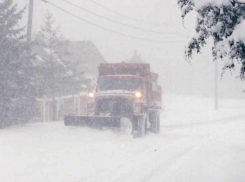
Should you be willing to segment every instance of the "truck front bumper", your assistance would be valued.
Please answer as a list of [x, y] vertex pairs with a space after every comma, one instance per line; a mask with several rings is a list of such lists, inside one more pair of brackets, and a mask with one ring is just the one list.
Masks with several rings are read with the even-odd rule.
[[65, 125], [68, 126], [81, 126], [98, 127], [120, 127], [120, 121], [121, 117], [117, 117], [99, 116], [65, 116], [64, 119]]

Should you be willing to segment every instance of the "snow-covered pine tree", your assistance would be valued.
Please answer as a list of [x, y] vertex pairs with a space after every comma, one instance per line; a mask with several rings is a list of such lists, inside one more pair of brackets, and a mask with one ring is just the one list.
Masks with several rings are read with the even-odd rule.
[[[49, 11], [45, 16], [45, 21], [41, 31], [39, 40], [36, 42], [41, 46], [45, 53], [41, 55], [43, 62], [39, 65], [39, 69], [40, 81], [39, 83], [44, 94], [53, 98], [53, 116], [55, 116], [56, 110], [56, 96], [62, 96], [67, 94], [71, 94], [78, 93], [82, 90], [82, 85], [84, 82], [84, 74], [77, 71], [77, 67], [78, 63], [65, 59], [70, 54], [66, 50], [69, 43], [64, 38], [62, 34], [59, 30], [60, 29], [55, 27], [55, 21], [52, 14]], [[52, 118], [55, 120], [55, 117]]]
[[133, 56], [127, 61], [130, 63], [143, 63], [143, 61], [140, 54], [135, 50]]
[[34, 112], [35, 108], [35, 99], [36, 95], [34, 82], [33, 77], [33, 65], [30, 58], [29, 46], [26, 44], [25, 37], [23, 33], [24, 28], [18, 28], [18, 25], [24, 11], [24, 9], [18, 10], [17, 4], [14, 4], [12, 0], [4, 0], [0, 2], [0, 128], [2, 128], [10, 125], [23, 123], [28, 121], [32, 116]]
[[193, 51], [200, 52], [202, 47], [206, 44], [206, 40], [212, 36], [214, 44], [212, 48], [214, 60], [221, 58], [224, 62], [224, 70], [228, 68], [234, 68], [234, 60], [237, 60], [241, 66], [240, 70], [241, 76], [244, 80], [245, 64], [245, 4], [240, 0], [235, 1], [233, 0], [201, 0], [178, 0], [178, 4], [181, 10], [183, 19], [189, 12], [193, 11], [197, 11], [197, 16], [195, 33], [187, 45], [185, 54], [187, 58], [191, 58]]

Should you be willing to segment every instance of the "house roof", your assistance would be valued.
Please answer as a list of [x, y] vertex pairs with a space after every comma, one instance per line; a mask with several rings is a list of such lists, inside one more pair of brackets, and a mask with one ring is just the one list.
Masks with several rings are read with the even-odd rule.
[[[67, 53], [64, 59], [68, 61], [71, 61], [78, 62], [77, 69], [82, 72], [86, 75], [90, 77], [95, 77], [95, 79], [98, 75], [98, 68], [101, 62], [102, 63], [106, 63], [106, 61], [100, 52], [97, 48], [92, 41], [69, 41], [66, 45], [65, 50]], [[45, 49], [41, 47], [42, 46], [37, 44], [35, 45], [34, 45], [32, 50], [36, 53], [40, 61], [41, 59], [42, 61], [42, 57], [47, 55], [47, 53]]]
[[106, 61], [102, 55], [96, 47], [92, 41], [69, 41], [67, 45], [67, 51], [69, 54], [70, 55], [66, 56], [66, 59], [71, 60], [73, 60], [80, 63], [78, 66], [79, 71], [81, 71], [88, 75], [95, 76], [97, 77], [98, 73], [98, 68], [101, 62], [102, 63], [106, 63]]

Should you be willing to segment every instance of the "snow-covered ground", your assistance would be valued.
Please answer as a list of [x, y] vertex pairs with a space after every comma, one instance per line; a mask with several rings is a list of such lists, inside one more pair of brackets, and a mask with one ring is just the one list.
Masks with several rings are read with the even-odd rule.
[[169, 95], [164, 98], [165, 111], [164, 109], [161, 119], [161, 134], [157, 135], [153, 134], [149, 134], [143, 138], [133, 139], [127, 136], [108, 130], [102, 131], [88, 128], [76, 127], [65, 127], [62, 122], [33, 123], [21, 126], [16, 126], [6, 129], [0, 131], [0, 182], [91, 182], [95, 181], [99, 182], [104, 181], [108, 182], [112, 181], [119, 182], [155, 182], [159, 181], [170, 182], [178, 182], [182, 181], [191, 182], [240, 182], [245, 181], [245, 108], [244, 99], [238, 100], [220, 100], [220, 107], [218, 111], [213, 110], [213, 100], [208, 98], [188, 97]]

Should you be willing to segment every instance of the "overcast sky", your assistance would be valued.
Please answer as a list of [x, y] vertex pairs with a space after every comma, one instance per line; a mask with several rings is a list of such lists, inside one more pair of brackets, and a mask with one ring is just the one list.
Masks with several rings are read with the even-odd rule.
[[[118, 22], [120, 23], [109, 21], [70, 5], [62, 0], [49, 0], [54, 4], [64, 9], [69, 12], [78, 16], [97, 25], [116, 32], [134, 37], [151, 40], [153, 41], [147, 41], [135, 39], [113, 33], [80, 20], [56, 8], [55, 8], [48, 4], [42, 3], [41, 0], [35, 0], [34, 23], [34, 34], [38, 31], [43, 21], [44, 13], [48, 11], [52, 12], [65, 37], [71, 40], [92, 40], [98, 47], [102, 53], [109, 62], [119, 62], [127, 58], [133, 54], [134, 50], [138, 50], [146, 60], [150, 58], [160, 59], [163, 58], [161, 53], [163, 48], [162, 44], [166, 44], [170, 41], [184, 41], [190, 32], [182, 26], [182, 22], [178, 8], [174, 0], [125, 0], [121, 1], [105, 0], [67, 0], [87, 10]], [[17, 0], [22, 5], [28, 5], [29, 0]], [[104, 6], [119, 13], [117, 14], [96, 4]], [[130, 26], [124, 26], [118, 23], [126, 24]], [[154, 42], [156, 41], [163, 41], [162, 43]], [[144, 30], [140, 30], [136, 28], [146, 29]], [[127, 15], [122, 17], [120, 14]], [[25, 23], [28, 20], [24, 20]]]
[[[164, 90], [191, 94], [212, 95], [214, 91], [214, 86], [213, 82], [214, 76], [214, 66], [209, 45], [204, 49], [201, 55], [194, 56], [193, 60], [189, 64], [184, 58], [184, 49], [187, 41], [194, 29], [195, 25], [195, 14], [188, 15], [183, 24], [176, 0], [125, 0], [121, 1], [111, 0], [48, 0], [53, 4], [70, 13], [86, 21], [80, 20], [48, 4], [41, 2], [41, 0], [35, 0], [33, 28], [33, 35], [35, 36], [44, 20], [44, 15], [48, 10], [52, 13], [60, 29], [66, 38], [70, 40], [92, 40], [99, 50], [108, 62], [120, 62], [128, 59], [133, 54], [135, 50], [139, 52], [144, 60], [151, 64], [152, 69], [160, 75], [160, 82]], [[228, 95], [234, 95], [234, 89], [240, 92], [237, 88], [241, 89], [241, 82], [228, 72], [223, 79], [220, 78], [220, 94], [226, 91]], [[21, 7], [28, 6], [29, 0], [15, 0]], [[26, 26], [27, 18], [27, 10], [21, 23]], [[65, 1], [75, 4], [79, 7], [72, 6]], [[220, 63], [220, 74], [222, 67], [222, 63]], [[79, 9], [78, 7], [85, 9], [86, 11]], [[103, 16], [99, 17], [93, 14]], [[112, 20], [110, 21], [106, 20], [105, 18]], [[146, 40], [138, 40], [140, 39], [148, 39]], [[95, 25], [88, 24], [89, 22]], [[123, 34], [128, 36], [118, 35]], [[113, 33], [109, 31], [118, 32]], [[104, 28], [96, 27], [99, 26]]]

